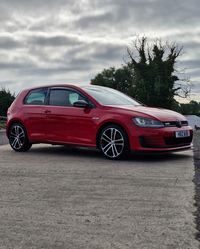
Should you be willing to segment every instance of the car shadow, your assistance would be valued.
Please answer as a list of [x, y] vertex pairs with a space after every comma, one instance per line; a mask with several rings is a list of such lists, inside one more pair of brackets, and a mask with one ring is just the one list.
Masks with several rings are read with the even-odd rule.
[[177, 152], [162, 154], [131, 154], [128, 159], [129, 160], [135, 160], [147, 162], [149, 161], [153, 162], [154, 161], [167, 161], [182, 160], [188, 158], [192, 156], [190, 153], [186, 153], [182, 151], [183, 152]]
[[165, 154], [136, 154], [130, 153], [130, 154], [127, 159], [121, 160], [110, 160], [105, 157], [98, 149], [85, 147], [73, 146], [68, 145], [66, 146], [59, 145], [51, 146], [42, 146], [38, 147], [33, 145], [31, 149], [27, 153], [32, 153], [41, 154], [58, 155], [74, 157], [82, 158], [80, 157], [87, 158], [91, 158], [99, 160], [103, 160], [119, 162], [127, 161], [134, 162], [138, 161], [139, 162], [155, 162], [183, 160], [192, 156], [191, 151], [192, 150], [186, 151], [169, 153]]
[[40, 146], [41, 147], [34, 147], [34, 144], [31, 149], [27, 152], [30, 153], [47, 154], [56, 155], [60, 155], [77, 157], [81, 157], [102, 158], [103, 156], [99, 150], [94, 148], [83, 147], [66, 145], [65, 146], [61, 145], [45, 146], [44, 144], [44, 147]]

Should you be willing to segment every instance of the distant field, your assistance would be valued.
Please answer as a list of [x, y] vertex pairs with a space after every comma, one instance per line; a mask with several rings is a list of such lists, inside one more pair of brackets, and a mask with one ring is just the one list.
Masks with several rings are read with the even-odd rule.
[[5, 117], [0, 116], [0, 129], [5, 129], [6, 127], [6, 122], [7, 118]]

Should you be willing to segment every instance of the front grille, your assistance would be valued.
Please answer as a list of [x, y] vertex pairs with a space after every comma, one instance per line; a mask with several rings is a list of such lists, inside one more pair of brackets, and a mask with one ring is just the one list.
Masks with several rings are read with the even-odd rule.
[[[149, 137], [140, 136], [139, 139], [141, 147], [146, 148], [162, 148], [170, 146], [183, 146], [191, 143], [193, 138], [193, 135], [190, 135], [190, 137], [181, 138], [171, 137], [164, 137], [164, 142], [163, 140], [159, 138]], [[165, 146], [164, 144], [165, 141]]]
[[[177, 125], [176, 121], [174, 122], [175, 121], [171, 122], [163, 122], [164, 126], [167, 127], [176, 127]], [[188, 121], [180, 121], [183, 127], [184, 126], [188, 126]]]
[[168, 146], [182, 145], [189, 144], [192, 142], [193, 135], [190, 135], [190, 137], [177, 138], [175, 137], [164, 137], [165, 144]]

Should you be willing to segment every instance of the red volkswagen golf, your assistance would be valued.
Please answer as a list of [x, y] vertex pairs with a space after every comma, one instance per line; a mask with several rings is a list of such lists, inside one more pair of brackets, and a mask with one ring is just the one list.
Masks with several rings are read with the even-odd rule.
[[178, 113], [173, 111], [159, 108], [154, 108], [145, 106], [128, 96], [116, 90], [104, 87], [96, 86], [86, 86], [80, 87], [69, 85], [52, 85], [23, 90], [17, 97], [8, 110], [6, 133], [12, 148], [16, 151], [26, 151], [30, 149], [32, 145], [36, 143], [65, 144], [94, 147], [99, 148], [106, 157], [112, 159], [119, 159], [127, 156], [130, 151], [140, 153], [168, 152], [191, 148], [193, 132], [185, 117]]

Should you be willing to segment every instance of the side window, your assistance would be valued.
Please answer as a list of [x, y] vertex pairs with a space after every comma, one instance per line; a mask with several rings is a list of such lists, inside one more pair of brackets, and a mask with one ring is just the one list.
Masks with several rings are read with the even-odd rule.
[[84, 98], [79, 94], [75, 92], [73, 93], [72, 91], [69, 95], [69, 100], [72, 106], [73, 104], [73, 103], [77, 101], [78, 100], [84, 100]]
[[41, 89], [37, 89], [31, 90], [25, 98], [24, 100], [24, 104], [29, 105], [44, 105], [45, 101], [45, 99], [47, 92], [48, 88], [39, 88]]
[[78, 100], [83, 99], [77, 92], [74, 92], [66, 89], [51, 89], [49, 100], [49, 105], [56, 106], [67, 106], [72, 107], [74, 102]]
[[60, 89], [52, 89], [50, 93], [49, 101], [49, 105], [56, 106], [72, 106], [69, 101], [69, 92], [68, 90]]

